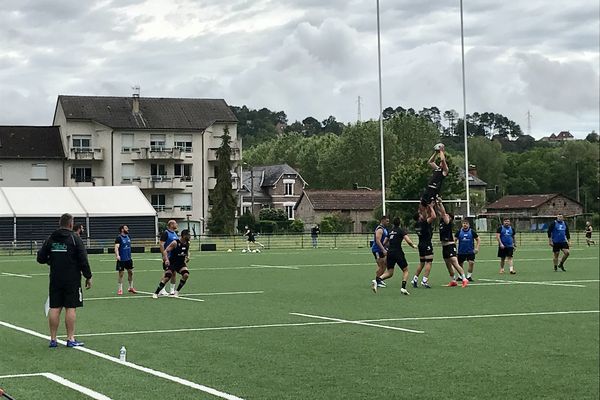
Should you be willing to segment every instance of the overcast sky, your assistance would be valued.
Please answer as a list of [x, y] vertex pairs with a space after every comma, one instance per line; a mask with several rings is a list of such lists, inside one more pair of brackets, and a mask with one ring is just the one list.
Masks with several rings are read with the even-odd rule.
[[[360, 95], [362, 119], [378, 119], [377, 47], [376, 0], [0, 0], [0, 125], [51, 125], [58, 94], [131, 96], [133, 85], [140, 85], [142, 97], [175, 97], [224, 98], [229, 104], [286, 111], [290, 123], [311, 116], [324, 121], [330, 114], [344, 122], [356, 122]], [[599, 0], [532, 0], [526, 1], [464, 0], [467, 89], [467, 112], [499, 112], [520, 124], [527, 133], [527, 111], [531, 111], [531, 134], [537, 138], [568, 129], [580, 139], [593, 130], [599, 132], [600, 15]], [[383, 107], [456, 109], [462, 116], [462, 99], [459, 0], [381, 0]]]

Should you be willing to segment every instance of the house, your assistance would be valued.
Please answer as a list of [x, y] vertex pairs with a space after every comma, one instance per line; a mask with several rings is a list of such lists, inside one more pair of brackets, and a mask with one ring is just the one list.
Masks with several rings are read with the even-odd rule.
[[561, 131], [560, 133], [556, 134], [552, 133], [549, 137], [544, 137], [539, 140], [543, 141], [554, 142], [559, 142], [575, 140], [575, 137], [568, 131]]
[[373, 220], [373, 211], [382, 204], [382, 191], [372, 190], [304, 190], [295, 207], [295, 216], [308, 225], [312, 225], [320, 222], [327, 215], [338, 212], [345, 216], [351, 218], [354, 223], [353, 232], [357, 233], [366, 232], [368, 222]]
[[251, 211], [256, 217], [262, 208], [276, 208], [283, 209], [286, 213], [289, 219], [295, 219], [295, 215], [294, 208], [306, 184], [304, 180], [298, 172], [287, 164], [278, 164], [280, 165], [258, 166], [242, 171], [242, 186], [239, 192], [243, 212]]
[[[470, 208], [471, 215], [477, 215], [481, 209], [485, 206], [486, 202], [487, 187], [487, 183], [478, 177], [477, 169], [475, 165], [470, 165], [468, 178], [469, 180], [470, 203], [471, 209]], [[455, 215], [467, 215], [466, 204], [461, 202], [454, 210]], [[464, 169], [460, 168], [459, 169], [463, 183], [464, 181]]]
[[568, 218], [583, 214], [583, 205], [580, 203], [562, 194], [534, 194], [532, 195], [511, 195], [505, 196], [493, 203], [488, 205], [484, 211], [486, 217], [491, 217], [502, 218], [507, 216], [520, 221], [519, 228], [527, 230], [531, 229], [536, 230], [545, 223], [553, 220], [556, 215], [561, 214]]
[[[191, 221], [194, 231], [204, 232], [210, 208], [209, 193], [216, 184], [217, 149], [221, 144], [221, 138], [227, 126], [231, 138], [232, 158], [234, 165], [241, 160], [241, 143], [237, 136], [237, 119], [223, 99], [163, 98], [148, 98], [135, 94], [131, 97], [74, 96], [60, 95], [57, 101], [53, 123], [59, 126], [66, 159], [65, 165], [66, 177], [65, 186], [95, 186], [134, 185], [139, 187], [158, 213], [159, 220], [177, 219]], [[237, 190], [238, 182], [233, 181], [232, 188]]]
[[0, 126], [0, 186], [6, 187], [13, 186], [49, 187], [58, 186], [63, 186], [65, 179], [63, 167], [65, 157], [59, 127], [55, 126]]

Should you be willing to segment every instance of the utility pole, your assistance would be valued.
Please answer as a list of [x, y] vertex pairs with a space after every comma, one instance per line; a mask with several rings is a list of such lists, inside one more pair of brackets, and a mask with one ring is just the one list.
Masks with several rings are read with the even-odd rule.
[[527, 112], [527, 131], [528, 135], [531, 135], [531, 120], [532, 116], [529, 110]]

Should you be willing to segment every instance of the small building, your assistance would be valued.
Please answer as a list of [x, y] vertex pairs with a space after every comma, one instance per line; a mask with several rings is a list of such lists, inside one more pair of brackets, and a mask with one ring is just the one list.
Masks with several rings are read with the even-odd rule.
[[287, 164], [278, 164], [280, 165], [256, 166], [242, 172], [242, 187], [239, 191], [239, 195], [241, 199], [243, 213], [251, 211], [256, 217], [262, 208], [272, 208], [283, 209], [290, 220], [295, 219], [295, 215], [294, 208], [301, 195], [306, 183], [300, 174], [294, 169]]
[[511, 218], [519, 221], [518, 229], [525, 230], [544, 230], [548, 223], [554, 219], [556, 215], [562, 214], [567, 218], [574, 217], [583, 214], [583, 205], [575, 200], [562, 194], [553, 194], [513, 195], [505, 196], [493, 203], [488, 205], [483, 212], [488, 218], [492, 218], [499, 219], [507, 216]]
[[542, 141], [551, 142], [559, 142], [570, 141], [575, 140], [575, 137], [568, 131], [561, 131], [560, 133], [556, 134], [552, 133], [550, 136], [541, 138], [540, 140]]
[[66, 159], [61, 138], [59, 126], [0, 126], [0, 186], [18, 186], [41, 187], [63, 186], [66, 178], [63, 167]]
[[296, 218], [300, 219], [308, 226], [319, 223], [327, 215], [338, 212], [344, 216], [350, 217], [354, 223], [352, 231], [356, 233], [362, 233], [367, 231], [367, 225], [369, 221], [373, 220], [373, 211], [382, 204], [382, 193], [378, 190], [304, 190], [295, 207], [295, 214]]

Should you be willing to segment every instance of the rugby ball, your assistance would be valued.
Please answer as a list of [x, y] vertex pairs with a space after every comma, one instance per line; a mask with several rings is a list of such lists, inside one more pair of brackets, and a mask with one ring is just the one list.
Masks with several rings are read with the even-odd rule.
[[246, 249], [242, 249], [242, 253], [246, 253], [248, 251]]
[[445, 147], [443, 143], [439, 143], [434, 146], [434, 150], [437, 151], [444, 150]]

